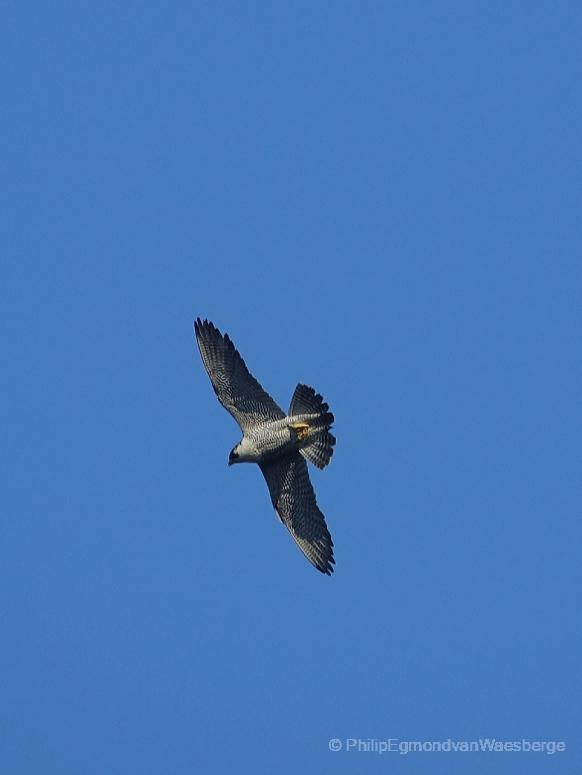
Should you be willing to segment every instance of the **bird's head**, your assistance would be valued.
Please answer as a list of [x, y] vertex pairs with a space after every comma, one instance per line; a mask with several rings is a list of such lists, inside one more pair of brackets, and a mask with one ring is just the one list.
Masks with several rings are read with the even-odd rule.
[[239, 444], [237, 444], [231, 451], [229, 455], [228, 464], [230, 466], [238, 462], [240, 462], [239, 459], [239, 451], [238, 453]]

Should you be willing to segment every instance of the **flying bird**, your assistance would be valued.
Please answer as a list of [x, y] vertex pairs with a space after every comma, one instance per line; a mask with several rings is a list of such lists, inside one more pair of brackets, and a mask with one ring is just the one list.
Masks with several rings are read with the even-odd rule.
[[266, 480], [273, 505], [281, 521], [287, 528], [306, 558], [322, 573], [331, 575], [335, 561], [333, 555], [333, 543], [323, 514], [318, 507], [315, 494], [310, 480], [306, 460], [322, 470], [330, 461], [336, 440], [330, 431], [334, 418], [322, 396], [304, 384], [298, 384], [294, 392], [287, 416], [248, 370], [242, 358], [227, 334], [223, 334], [209, 321], [198, 318], [194, 324], [195, 335], [203, 362], [219, 401], [238, 423], [243, 435], [242, 440], [230, 452], [228, 464], [248, 462], [258, 464]]

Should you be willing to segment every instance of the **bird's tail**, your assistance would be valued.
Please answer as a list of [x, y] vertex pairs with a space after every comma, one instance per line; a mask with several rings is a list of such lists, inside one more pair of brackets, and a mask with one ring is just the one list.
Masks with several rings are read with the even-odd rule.
[[307, 439], [307, 443], [300, 450], [301, 454], [318, 468], [322, 469], [330, 462], [336, 440], [329, 430], [334, 421], [334, 416], [329, 410], [328, 404], [324, 402], [323, 397], [312, 388], [298, 383], [292, 398], [289, 411], [289, 416], [298, 418], [297, 426], [300, 439]]

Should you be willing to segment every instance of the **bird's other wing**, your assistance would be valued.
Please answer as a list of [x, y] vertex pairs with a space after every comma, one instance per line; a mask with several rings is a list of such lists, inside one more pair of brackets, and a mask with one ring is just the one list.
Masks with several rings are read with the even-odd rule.
[[288, 529], [301, 550], [310, 562], [322, 573], [331, 575], [335, 561], [333, 555], [333, 543], [323, 514], [317, 506], [316, 497], [309, 477], [306, 460], [297, 452], [268, 463], [261, 463], [260, 467], [267, 482], [272, 502], [282, 522]]
[[286, 415], [249, 372], [242, 358], [227, 334], [223, 335], [211, 322], [198, 318], [194, 324], [195, 333], [201, 356], [219, 401], [236, 420], [243, 432], [261, 422], [280, 419]]

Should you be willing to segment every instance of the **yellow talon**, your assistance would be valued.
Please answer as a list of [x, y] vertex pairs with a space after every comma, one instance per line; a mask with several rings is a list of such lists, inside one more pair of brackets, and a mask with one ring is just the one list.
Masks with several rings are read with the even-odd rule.
[[302, 441], [307, 437], [310, 427], [307, 423], [297, 422], [290, 424], [292, 428], [297, 431], [297, 435], [298, 439]]

